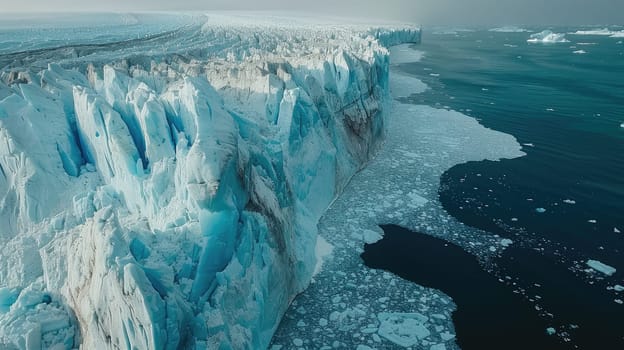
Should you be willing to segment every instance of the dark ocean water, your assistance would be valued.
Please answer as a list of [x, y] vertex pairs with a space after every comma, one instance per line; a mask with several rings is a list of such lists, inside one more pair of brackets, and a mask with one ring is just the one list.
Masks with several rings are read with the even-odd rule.
[[[459, 343], [464, 349], [515, 348], [551, 349], [550, 340], [544, 340], [544, 324], [557, 331], [558, 347], [588, 349], [624, 349], [624, 293], [613, 290], [615, 285], [624, 285], [624, 232], [624, 204], [624, 126], [624, 87], [624, 37], [566, 35], [569, 43], [531, 44], [525, 42], [531, 33], [501, 33], [478, 30], [443, 34], [425, 33], [419, 49], [426, 53], [421, 62], [401, 66], [404, 70], [419, 77], [432, 88], [426, 93], [412, 96], [409, 102], [453, 109], [474, 117], [487, 127], [514, 135], [524, 147], [525, 157], [510, 160], [474, 162], [455, 166], [442, 176], [439, 194], [441, 202], [449, 213], [463, 223], [512, 239], [515, 243], [494, 261], [494, 269], [488, 272], [490, 279], [475, 270], [468, 258], [458, 253], [447, 257], [454, 267], [477, 279], [472, 286], [461, 289], [461, 281], [447, 271], [441, 274], [396, 270], [398, 264], [367, 261], [368, 265], [377, 264], [418, 283], [444, 290], [458, 303], [458, 311], [475, 300], [475, 284], [483, 283], [488, 286], [500, 278], [504, 287], [485, 287], [483, 298], [501, 298], [498, 302], [483, 309], [485, 313], [499, 309], [498, 317], [507, 314], [526, 337], [524, 342], [505, 343], [468, 338], [487, 317], [474, 318], [478, 311], [473, 308], [472, 317], [454, 316]], [[386, 237], [379, 244], [410, 247], [420, 253], [447, 256], [447, 252], [419, 234], [412, 235], [411, 242], [401, 242], [396, 227], [385, 227]], [[617, 269], [611, 277], [589, 269], [586, 263], [588, 259], [598, 260]], [[586, 28], [552, 28], [553, 32], [566, 33]], [[519, 294], [525, 301], [514, 301], [508, 293]], [[528, 309], [541, 320], [537, 322], [525, 313]], [[512, 332], [510, 340], [518, 336], [518, 332]], [[509, 344], [533, 344], [528, 347]], [[530, 28], [537, 32], [546, 28]], [[585, 54], [573, 53], [582, 49]]]

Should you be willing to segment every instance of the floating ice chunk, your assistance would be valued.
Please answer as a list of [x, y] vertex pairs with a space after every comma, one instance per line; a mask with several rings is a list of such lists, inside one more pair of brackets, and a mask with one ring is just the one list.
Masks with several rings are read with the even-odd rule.
[[411, 201], [408, 205], [408, 206], [413, 207], [421, 207], [427, 203], [428, 201], [427, 199], [419, 195], [413, 191], [411, 191], [408, 195], [408, 196]]
[[577, 35], [589, 35], [604, 36], [608, 36], [613, 38], [617, 38], [624, 37], [624, 30], [616, 31], [611, 30], [607, 28], [602, 28], [604, 29], [586, 30], [581, 30], [568, 34]]
[[513, 222], [517, 222], [518, 220], [518, 218], [517, 218], [513, 217], [515, 218], [511, 218], [512, 223]]
[[303, 344], [303, 340], [299, 339], [300, 338], [296, 338], [293, 340], [293, 344], [298, 347], [301, 347]]
[[533, 143], [523, 143], [524, 146], [531, 147], [535, 147]]
[[416, 345], [421, 340], [429, 336], [430, 332], [423, 324], [428, 321], [427, 317], [419, 313], [379, 313], [378, 318], [380, 322], [378, 333], [379, 335], [400, 346], [409, 347]]
[[546, 211], [546, 209], [544, 208], [539, 207], [541, 208], [537, 208], [534, 210], [538, 213], [545, 213]]
[[546, 329], [546, 333], [549, 335], [555, 335], [557, 333], [555, 329], [553, 327], [549, 327]]
[[507, 247], [514, 243], [513, 242], [511, 239], [502, 239], [500, 242], [501, 245], [505, 247]]
[[613, 229], [614, 233], [621, 233], [621, 232], [617, 227], [613, 227], [615, 228]]
[[455, 338], [456, 337], [455, 334], [453, 334], [447, 331], [440, 333], [440, 336], [443, 341], [448, 341]]
[[357, 346], [356, 350], [372, 350], [374, 349], [370, 347], [365, 345], [364, 345], [361, 344]]
[[624, 291], [624, 286], [618, 284], [614, 286], [613, 289], [614, 290], [617, 292], [621, 292]]
[[554, 33], [549, 30], [544, 30], [543, 32], [537, 33], [531, 35], [527, 42], [532, 43], [565, 43], [570, 41], [565, 38], [565, 34], [559, 33]]
[[576, 204], [576, 201], [574, 200], [569, 199], [565, 199], [564, 201], [563, 199], [563, 203], [569, 204], [572, 205]]
[[579, 31], [569, 33], [569, 34], [574, 35], [596, 35], [609, 36], [614, 34], [615, 33], [607, 28], [602, 28], [604, 29], [584, 30], [577, 30]]
[[593, 219], [591, 219], [587, 221], [590, 223], [595, 224], [597, 223], [597, 220]]
[[577, 50], [572, 52], [575, 54], [584, 54], [588, 53], [584, 50]]
[[504, 27], [500, 27], [489, 29], [490, 32], [509, 33], [515, 33], [528, 32], [529, 30], [520, 27], [514, 26], [502, 26]]
[[593, 260], [589, 259], [586, 263], [589, 267], [606, 275], [609, 276], [613, 275], [616, 271], [616, 269], [597, 260]]
[[620, 300], [622, 299], [614, 299], [614, 302], [621, 305], [622, 304], [624, 304], [624, 301]]

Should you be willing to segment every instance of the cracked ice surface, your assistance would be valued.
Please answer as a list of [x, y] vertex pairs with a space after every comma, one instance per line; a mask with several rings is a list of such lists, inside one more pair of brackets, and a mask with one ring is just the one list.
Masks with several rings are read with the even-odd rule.
[[[380, 349], [400, 347], [423, 349], [456, 349], [451, 313], [455, 308], [453, 301], [441, 292], [406, 281], [386, 272], [367, 268], [359, 257], [365, 242], [375, 237], [370, 231], [382, 233], [377, 224], [395, 224], [456, 243], [486, 262], [489, 256], [500, 253], [509, 242], [491, 234], [465, 226], [446, 213], [438, 199], [439, 178], [445, 170], [459, 163], [488, 159], [493, 160], [522, 156], [521, 147], [512, 136], [485, 128], [474, 119], [457, 112], [420, 105], [405, 104], [393, 100], [387, 122], [386, 142], [379, 154], [362, 171], [355, 175], [340, 197], [333, 203], [319, 223], [319, 234], [334, 247], [332, 255], [326, 259], [322, 269], [308, 289], [296, 298], [283, 320], [273, 340], [274, 347], [317, 349], [369, 347]], [[390, 85], [392, 96], [397, 97], [423, 91], [419, 83], [408, 92], [406, 82], [413, 79], [395, 67], [391, 70]], [[391, 62], [396, 55], [402, 55], [398, 61], [405, 64], [405, 46], [391, 52]], [[292, 346], [294, 338], [302, 341], [301, 346]]]

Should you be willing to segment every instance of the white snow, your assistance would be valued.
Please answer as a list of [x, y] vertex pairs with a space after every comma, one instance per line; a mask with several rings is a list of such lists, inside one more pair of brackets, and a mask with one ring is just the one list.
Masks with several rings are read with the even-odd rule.
[[586, 263], [589, 267], [608, 276], [609, 276], [613, 275], [616, 271], [616, 269], [597, 260], [593, 260], [589, 259]]
[[[164, 35], [103, 46], [71, 47], [85, 42], [69, 40], [67, 50], [47, 49], [20, 54], [24, 46], [14, 46], [0, 56], [0, 63], [20, 74], [0, 71], [0, 223], [0, 345], [27, 349], [112, 348], [207, 348], [219, 343], [222, 348], [265, 348], [290, 300], [307, 287], [319, 261], [331, 250], [323, 239], [317, 240], [317, 222], [354, 173], [379, 149], [384, 131], [384, 109], [389, 88], [389, 46], [420, 40], [420, 28], [403, 24], [376, 25], [345, 23], [341, 20], [213, 14], [196, 17], [181, 16], [179, 30]], [[71, 36], [71, 29], [47, 34]]]
[[539, 33], [531, 34], [527, 42], [532, 43], [543, 43], [547, 44], [556, 43], [561, 43], [570, 42], [565, 38], [565, 34], [561, 33], [554, 33], [549, 30], [545, 30]]

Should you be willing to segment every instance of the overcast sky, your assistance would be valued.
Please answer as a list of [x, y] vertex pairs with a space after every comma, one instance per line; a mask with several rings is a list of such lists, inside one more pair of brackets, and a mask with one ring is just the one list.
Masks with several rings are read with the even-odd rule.
[[149, 10], [281, 10], [325, 13], [340, 16], [361, 16], [414, 21], [423, 24], [499, 24], [624, 24], [624, 0], [306, 0], [155, 0], [0, 0], [0, 13], [7, 11], [36, 11], [40, 12], [55, 11], [126, 11]]

